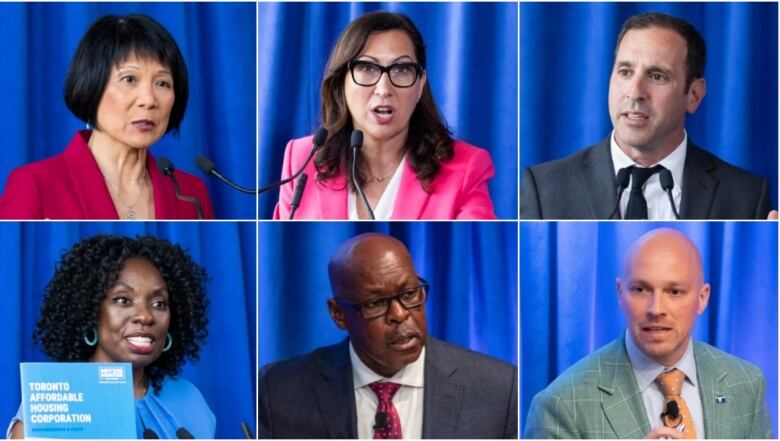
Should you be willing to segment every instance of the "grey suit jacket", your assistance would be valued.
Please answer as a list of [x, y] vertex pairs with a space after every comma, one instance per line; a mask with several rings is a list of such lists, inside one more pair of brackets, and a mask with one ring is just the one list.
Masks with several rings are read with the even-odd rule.
[[[423, 438], [494, 438], [517, 438], [517, 368], [506, 363], [429, 337], [427, 341], [424, 373]], [[348, 339], [338, 344], [321, 348], [307, 354], [265, 366], [260, 373], [259, 386], [259, 438], [295, 438], [300, 439], [357, 438], [357, 421], [352, 369], [348, 349]]]
[[[564, 158], [530, 167], [525, 170], [521, 187], [520, 219], [607, 219], [613, 211], [617, 196], [615, 172], [610, 152], [610, 141], [608, 137], [599, 143]], [[768, 184], [766, 180], [734, 166], [699, 148], [689, 141], [685, 163], [680, 214], [681, 219], [766, 219], [770, 209]]]
[[[524, 438], [597, 438], [604, 439], [627, 438], [641, 439], [651, 430], [642, 399], [622, 337], [575, 364], [534, 397], [525, 426]], [[755, 366], [704, 343], [694, 342], [694, 353], [702, 405], [706, 438], [728, 439], [741, 438], [772, 438], [772, 430], [765, 402], [765, 380], [760, 370]], [[715, 397], [726, 397], [722, 401]]]

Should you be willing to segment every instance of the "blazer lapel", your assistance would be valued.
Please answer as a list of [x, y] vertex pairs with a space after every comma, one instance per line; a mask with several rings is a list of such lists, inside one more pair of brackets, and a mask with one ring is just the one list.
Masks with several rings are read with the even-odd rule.
[[418, 180], [414, 171], [409, 164], [409, 160], [405, 160], [398, 192], [393, 207], [392, 219], [420, 219], [430, 197], [431, 193], [425, 191]]
[[708, 173], [715, 168], [715, 164], [697, 147], [689, 141], [685, 160], [681, 204], [681, 211], [680, 216], [684, 219], [708, 219], [716, 190], [719, 182]]
[[616, 186], [614, 168], [609, 149], [610, 144], [609, 137], [590, 149], [583, 158], [582, 162], [581, 177], [583, 186], [582, 194], [586, 195], [590, 206], [591, 215], [595, 219], [607, 219], [614, 207], [616, 199]]
[[328, 438], [341, 439], [350, 439], [357, 438], [357, 417], [351, 364], [348, 349], [348, 340], [345, 340], [337, 349], [333, 358], [322, 365], [320, 369], [324, 379], [321, 385], [315, 389], [315, 400], [326, 427]]
[[[343, 175], [338, 175], [326, 181], [321, 182], [315, 181], [317, 192], [320, 215], [320, 219], [348, 219], [348, 214], [347, 196], [349, 198], [349, 191], [346, 179]], [[310, 174], [311, 179], [315, 177]]]
[[66, 149], [64, 155], [69, 173], [75, 189], [75, 196], [78, 200], [84, 219], [118, 219], [118, 214], [112, 200], [105, 180], [87, 144], [90, 135], [90, 131], [80, 131], [73, 138]]
[[457, 423], [465, 423], [459, 417], [462, 405], [464, 390], [464, 386], [452, 378], [457, 369], [457, 365], [448, 357], [447, 353], [438, 350], [438, 342], [430, 336], [426, 348], [426, 355], [424, 371], [424, 400], [422, 438], [427, 439], [451, 439], [456, 438]]
[[[712, 355], [706, 347], [694, 342], [694, 357], [696, 361], [697, 373], [704, 423], [705, 433], [701, 436], [710, 439], [726, 439], [736, 437], [728, 424], [731, 415], [735, 413], [733, 398], [728, 396], [726, 383], [727, 373], [717, 366]], [[723, 402], [716, 401], [716, 397], [726, 397]]]
[[600, 378], [599, 389], [605, 394], [602, 400], [602, 407], [605, 415], [617, 438], [641, 438], [650, 431], [650, 426], [632, 369], [624, 345], [624, 340], [621, 338], [613, 344], [612, 348], [604, 356], [599, 363], [602, 374]]

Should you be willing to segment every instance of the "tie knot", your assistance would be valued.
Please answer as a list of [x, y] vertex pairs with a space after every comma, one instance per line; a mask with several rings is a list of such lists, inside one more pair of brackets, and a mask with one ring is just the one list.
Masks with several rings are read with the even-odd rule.
[[401, 384], [390, 382], [375, 382], [368, 385], [371, 389], [377, 396], [380, 403], [391, 403], [393, 397], [398, 390], [401, 386]]
[[641, 168], [636, 166], [632, 166], [631, 171], [632, 181], [631, 186], [632, 190], [640, 190], [644, 185], [649, 178], [654, 174], [659, 172], [665, 168], [659, 164], [653, 167], [647, 168]]
[[671, 396], [680, 395], [686, 374], [676, 368], [669, 371], [660, 373], [656, 380], [661, 388], [664, 395], [668, 397]]

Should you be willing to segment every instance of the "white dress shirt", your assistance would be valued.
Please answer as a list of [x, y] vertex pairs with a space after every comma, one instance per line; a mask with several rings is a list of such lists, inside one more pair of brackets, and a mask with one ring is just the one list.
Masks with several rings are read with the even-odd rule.
[[689, 339], [686, 350], [682, 357], [674, 366], [666, 367], [654, 361], [640, 350], [634, 343], [630, 333], [626, 331], [625, 340], [626, 348], [639, 389], [651, 429], [665, 426], [660, 415], [664, 410], [665, 399], [660, 385], [655, 381], [659, 374], [675, 367], [686, 375], [681, 394], [687, 405], [695, 426], [697, 438], [701, 439], [705, 438], [702, 404], [699, 390], [695, 358], [693, 352], [693, 340]]
[[424, 347], [417, 360], [403, 368], [391, 378], [384, 377], [374, 372], [361, 361], [350, 341], [349, 350], [352, 367], [357, 416], [358, 439], [373, 439], [374, 435], [373, 427], [378, 404], [378, 398], [368, 385], [377, 381], [391, 382], [401, 384], [401, 386], [393, 397], [392, 402], [398, 413], [401, 421], [401, 428], [404, 439], [422, 439], [422, 431], [424, 391], [424, 369], [425, 351]]
[[[671, 220], [675, 219], [667, 194], [661, 187], [659, 174], [657, 172], [647, 180], [643, 193], [647, 203], [649, 220]], [[649, 165], [651, 167], [660, 164], [671, 172], [674, 183], [672, 194], [676, 208], [679, 214], [682, 191], [684, 165], [687, 152], [687, 132], [684, 132], [683, 141], [666, 157], [656, 164]], [[641, 167], [628, 157], [618, 145], [615, 139], [614, 129], [610, 139], [610, 147], [615, 176], [620, 169], [631, 166]], [[621, 215], [625, 214], [630, 194], [631, 184], [629, 180], [629, 185], [622, 194], [620, 204]]]
[[[403, 173], [404, 167], [406, 160], [406, 154], [405, 154], [396, 169], [378, 202], [376, 207], [372, 207], [374, 214], [375, 220], [386, 220], [392, 217], [393, 210], [400, 186], [401, 177]], [[358, 194], [350, 190], [348, 197], [348, 216], [349, 220], [358, 220], [357, 203]]]

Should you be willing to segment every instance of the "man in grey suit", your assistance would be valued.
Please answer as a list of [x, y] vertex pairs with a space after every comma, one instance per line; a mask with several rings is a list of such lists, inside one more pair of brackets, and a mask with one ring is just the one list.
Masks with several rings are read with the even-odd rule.
[[269, 364], [261, 370], [259, 382], [259, 438], [472, 438], [517, 438], [517, 369], [507, 363], [428, 337], [425, 304], [428, 294], [428, 284], [415, 270], [411, 256], [403, 244], [392, 237], [373, 233], [358, 236], [341, 245], [331, 258], [328, 269], [333, 296], [327, 302], [330, 315], [337, 327], [348, 332], [346, 341], [287, 360]]
[[[624, 336], [610, 343], [572, 366], [533, 399], [524, 431], [525, 438], [718, 438], [772, 438], [772, 430], [765, 402], [766, 384], [762, 373], [757, 367], [704, 343], [693, 341], [691, 334], [696, 318], [706, 309], [711, 287], [704, 282], [700, 256], [694, 244], [685, 236], [675, 230], [661, 229], [649, 232], [637, 241], [628, 253], [621, 277], [617, 279], [618, 300], [626, 318], [627, 330]], [[674, 379], [672, 391], [665, 382]]]
[[619, 34], [609, 86], [609, 111], [614, 130], [607, 139], [565, 158], [529, 167], [525, 170], [521, 187], [520, 219], [762, 219], [771, 214], [767, 180], [729, 164], [693, 144], [685, 132], [685, 116], [694, 113], [708, 91], [703, 75], [706, 58], [705, 42], [697, 30], [685, 20], [659, 13], [649, 13], [628, 18]]

